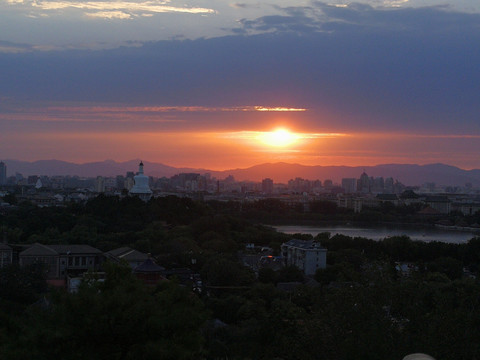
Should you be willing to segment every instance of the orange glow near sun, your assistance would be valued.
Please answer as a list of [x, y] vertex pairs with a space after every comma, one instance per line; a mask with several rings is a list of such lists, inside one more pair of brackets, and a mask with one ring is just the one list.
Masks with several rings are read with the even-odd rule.
[[270, 146], [277, 147], [286, 147], [295, 143], [299, 138], [297, 135], [284, 128], [280, 128], [270, 132], [264, 132], [259, 135], [259, 140], [263, 143]]

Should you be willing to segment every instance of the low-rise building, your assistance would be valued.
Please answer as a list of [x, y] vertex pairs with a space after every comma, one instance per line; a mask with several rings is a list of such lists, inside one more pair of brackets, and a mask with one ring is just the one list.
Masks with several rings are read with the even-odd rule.
[[327, 250], [321, 247], [320, 243], [310, 240], [305, 240], [293, 239], [281, 245], [282, 254], [286, 266], [294, 265], [304, 272], [305, 275], [314, 275], [317, 270], [326, 268], [326, 260]]
[[165, 268], [156, 264], [150, 257], [140, 265], [135, 268], [133, 272], [136, 277], [147, 285], [153, 286], [157, 285], [160, 281], [164, 281], [167, 279], [163, 276], [165, 273]]
[[466, 216], [470, 216], [473, 215], [479, 211], [480, 211], [480, 202], [477, 202], [466, 201], [462, 202], [458, 202], [452, 203], [452, 210], [458, 211], [462, 213], [462, 214]]
[[122, 247], [110, 251], [105, 254], [108, 259], [117, 262], [121, 261], [122, 259], [126, 261], [130, 266], [133, 269], [142, 264], [149, 259], [149, 255], [136, 250], [129, 247]]
[[376, 199], [380, 204], [387, 203], [387, 202], [393, 204], [391, 205], [398, 206], [400, 203], [400, 201], [397, 195], [395, 194], [378, 194], [376, 195]]
[[12, 264], [13, 260], [13, 251], [11, 247], [6, 244], [0, 243], [0, 268], [2, 268], [11, 264]]
[[103, 253], [99, 250], [88, 245], [46, 245], [35, 243], [19, 253], [19, 264], [22, 266], [38, 263], [44, 264], [47, 275], [47, 279], [55, 279], [64, 278], [68, 275], [73, 276], [77, 276], [89, 271], [97, 271], [103, 261]]
[[425, 204], [438, 211], [443, 214], [449, 214], [451, 211], [451, 202], [448, 198], [447, 196], [427, 196], [425, 200]]

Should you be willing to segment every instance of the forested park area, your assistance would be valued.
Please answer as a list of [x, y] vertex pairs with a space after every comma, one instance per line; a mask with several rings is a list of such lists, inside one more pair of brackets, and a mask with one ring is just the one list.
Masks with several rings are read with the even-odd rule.
[[[424, 352], [438, 359], [477, 359], [480, 351], [480, 285], [478, 279], [480, 259], [480, 237], [463, 244], [413, 241], [406, 237], [393, 237], [378, 241], [324, 233], [316, 236], [297, 234], [293, 237], [318, 241], [328, 252], [326, 269], [319, 269], [313, 278], [307, 278], [296, 268], [287, 266], [280, 269], [265, 267], [255, 271], [241, 263], [240, 256], [249, 244], [268, 247], [278, 254], [282, 243], [292, 238], [265, 225], [267, 218], [302, 217], [301, 213], [281, 206], [271, 200], [251, 204], [204, 202], [175, 197], [158, 198], [145, 203], [138, 199], [99, 196], [83, 204], [40, 208], [29, 203], [18, 204], [18, 208], [0, 214], [2, 237], [10, 244], [88, 244], [105, 252], [121, 246], [127, 246], [149, 254], [164, 268], [189, 267], [200, 274], [204, 288], [195, 293], [174, 278], [149, 287], [134, 277], [128, 265], [104, 262], [105, 282], [97, 281], [95, 274], [88, 274], [76, 294], [48, 286], [41, 263], [28, 266], [9, 265], [0, 269], [0, 358], [7, 359], [319, 359], [401, 359], [409, 353]], [[318, 203], [312, 213], [302, 216], [327, 221], [358, 217]], [[298, 284], [287, 291], [278, 284], [293, 283]], [[390, 212], [386, 209], [381, 218], [400, 216]], [[403, 219], [414, 215], [404, 208]], [[361, 220], [368, 220], [365, 213]]]

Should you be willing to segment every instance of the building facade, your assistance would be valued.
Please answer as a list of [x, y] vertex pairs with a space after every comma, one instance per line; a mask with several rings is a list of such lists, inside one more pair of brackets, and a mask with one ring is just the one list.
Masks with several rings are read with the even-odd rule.
[[19, 264], [22, 266], [33, 264], [43, 264], [47, 275], [47, 279], [59, 279], [67, 276], [77, 276], [90, 270], [97, 271], [103, 261], [103, 253], [99, 250], [88, 245], [45, 245], [36, 243], [19, 253]]
[[0, 185], [6, 185], [7, 183], [7, 174], [6, 170], [7, 168], [5, 163], [0, 161]]
[[269, 178], [266, 178], [262, 180], [262, 192], [265, 194], [272, 194], [273, 192], [273, 180]]
[[293, 239], [281, 245], [282, 254], [286, 266], [294, 265], [304, 272], [305, 275], [309, 276], [314, 275], [317, 270], [326, 268], [326, 260], [327, 250], [321, 247], [320, 243], [310, 240], [305, 240]]
[[97, 178], [95, 180], [95, 192], [100, 193], [104, 193], [105, 191], [105, 178], [102, 176], [97, 176]]
[[342, 188], [346, 191], [344, 192], [348, 194], [355, 193], [357, 190], [357, 179], [353, 178], [342, 178]]
[[442, 214], [449, 214], [451, 211], [451, 202], [448, 198], [447, 196], [427, 196], [425, 200], [425, 204], [436, 210]]
[[13, 261], [13, 251], [11, 247], [6, 244], [0, 243], [0, 268], [2, 268], [6, 266], [11, 265]]

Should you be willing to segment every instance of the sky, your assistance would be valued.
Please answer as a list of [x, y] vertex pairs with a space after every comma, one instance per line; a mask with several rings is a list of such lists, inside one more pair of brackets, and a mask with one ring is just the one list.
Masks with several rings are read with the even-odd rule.
[[466, 169], [480, 168], [480, 2], [476, 0], [416, 0], [308, 1], [296, 0], [254, 1], [202, 0], [128, 1], [0, 0], [0, 160], [12, 159], [25, 160], [56, 159], [80, 163], [110, 159], [121, 161], [140, 158], [169, 165], [217, 170], [246, 167], [267, 162], [286, 162], [310, 165], [339, 165], [362, 166], [391, 163], [408, 164], [444, 163]]

